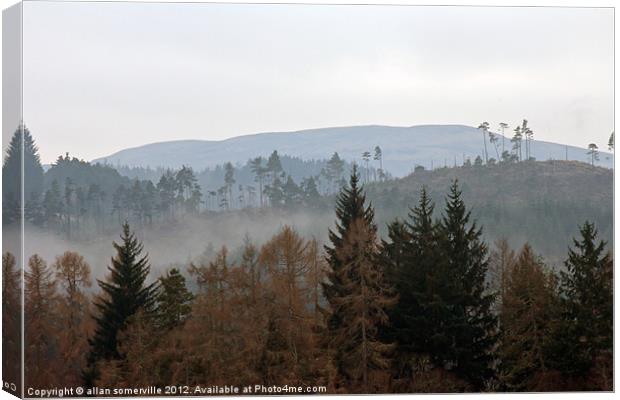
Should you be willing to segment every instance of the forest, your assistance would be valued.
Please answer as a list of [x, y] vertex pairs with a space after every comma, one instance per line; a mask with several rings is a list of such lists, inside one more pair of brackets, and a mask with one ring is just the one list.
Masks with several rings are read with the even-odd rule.
[[[87, 255], [101, 255], [102, 245], [93, 250], [91, 245], [104, 238], [108, 241], [115, 237], [123, 221], [128, 222], [149, 241], [155, 232], [174, 230], [178, 235], [201, 239], [165, 244], [173, 248], [181, 246], [194, 255], [225, 244], [238, 246], [246, 233], [255, 236], [272, 236], [281, 221], [297, 228], [301, 234], [315, 236], [321, 243], [327, 239], [326, 228], [330, 226], [337, 193], [350, 173], [353, 164], [343, 160], [336, 152], [324, 160], [306, 161], [273, 151], [267, 157], [257, 156], [242, 166], [229, 163], [199, 172], [187, 166], [177, 170], [158, 168], [124, 167], [90, 163], [69, 155], [59, 156], [51, 166], [42, 168], [31, 133], [24, 128], [24, 163], [26, 179], [24, 212], [28, 229], [71, 243], [75, 242], [89, 248]], [[420, 195], [420, 188], [425, 185], [430, 197], [437, 202], [442, 200], [445, 190], [453, 179], [460, 179], [464, 195], [475, 218], [486, 227], [484, 237], [489, 243], [505, 237], [514, 248], [536, 241], [538, 250], [554, 264], [561, 264], [575, 227], [587, 219], [596, 224], [603, 239], [610, 241], [612, 237], [613, 170], [594, 165], [596, 153], [591, 164], [559, 160], [536, 161], [528, 157], [532, 144], [527, 140], [521, 146], [519, 125], [511, 152], [489, 132], [489, 141], [497, 154], [504, 151], [501, 160], [482, 155], [471, 162], [466, 158], [462, 165], [442, 165], [429, 170], [419, 166], [408, 176], [395, 178], [383, 168], [383, 152], [378, 146], [360, 155], [358, 166], [369, 199], [376, 208], [379, 233], [385, 236], [389, 222], [405, 213]], [[18, 136], [14, 135], [4, 163], [3, 224], [9, 227], [19, 214], [20, 182], [10, 178], [19, 175]], [[239, 223], [235, 220], [245, 221], [241, 230], [226, 229]], [[186, 261], [178, 258], [165, 260], [164, 264]], [[218, 240], [223, 236], [227, 238], [227, 244]], [[613, 149], [613, 135], [609, 145]]]
[[[335, 154], [323, 164], [323, 184], [310, 175], [297, 184], [274, 151], [270, 158], [250, 161], [259, 192], [244, 201], [232, 195], [235, 167], [224, 167], [224, 185], [209, 204], [191, 168], [163, 172], [157, 182], [124, 176], [110, 166], [92, 164], [65, 155], [44, 173], [32, 138], [28, 132], [24, 137], [24, 164], [26, 201], [24, 211], [29, 224], [76, 242], [112, 231], [121, 236], [107, 246], [110, 258], [105, 275], [96, 272], [103, 261], [68, 249], [46, 259], [35, 250], [27, 254], [23, 283], [16, 254], [3, 250], [3, 345], [16, 351], [3, 353], [5, 380], [19, 381], [20, 285], [25, 286], [25, 387], [43, 389], [61, 385], [91, 388], [181, 386], [191, 395], [196, 385], [290, 385], [326, 387], [326, 393], [429, 393], [521, 391], [613, 391], [613, 254], [598, 230], [612, 219], [607, 194], [571, 186], [574, 181], [611, 190], [609, 173], [592, 165], [512, 159], [491, 165], [488, 161], [430, 171], [420, 169], [400, 181], [369, 167], [371, 153], [364, 155], [365, 163], [348, 165]], [[237, 213], [297, 212], [299, 208], [328, 214], [334, 223], [316, 227], [324, 234], [310, 234], [298, 226], [283, 224], [267, 238], [246, 235], [242, 243], [223, 243], [204, 256], [156, 272], [154, 253], [140, 239], [150, 228], [196, 219], [230, 218]], [[524, 206], [543, 184], [552, 184], [546, 208], [561, 204], [561, 190], [574, 192], [572, 202], [601, 204], [600, 214], [588, 215], [588, 207], [570, 217], [582, 219], [558, 233], [573, 237], [562, 250], [545, 251], [561, 261], [561, 269], [538, 252], [539, 237], [531, 237], [515, 247], [508, 238], [518, 218], [561, 217], [542, 207], [539, 214]], [[19, 162], [19, 135], [15, 135], [4, 162], [3, 217], [8, 225], [18, 217], [15, 193], [20, 193], [20, 184], [6, 179]], [[483, 214], [479, 208], [524, 179], [529, 185], [500, 198], [494, 214]], [[487, 215], [503, 216], [501, 231]], [[493, 242], [489, 240], [486, 230], [495, 230]]]

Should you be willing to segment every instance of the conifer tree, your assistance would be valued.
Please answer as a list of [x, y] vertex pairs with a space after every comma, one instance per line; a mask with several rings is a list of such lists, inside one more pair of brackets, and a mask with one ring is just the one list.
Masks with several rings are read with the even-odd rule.
[[259, 198], [260, 202], [259, 202], [261, 209], [263, 206], [263, 188], [265, 176], [267, 172], [267, 168], [263, 164], [263, 157], [256, 157], [249, 162], [251, 171], [255, 176], [254, 181], [259, 184]]
[[305, 206], [313, 208], [317, 207], [320, 203], [321, 199], [316, 182], [315, 177], [310, 177], [303, 180], [300, 186], [302, 193], [301, 195]]
[[[557, 367], [569, 378], [585, 378], [591, 373], [596, 363], [610, 357], [609, 351], [612, 347], [613, 339], [613, 261], [604, 241], [597, 242], [597, 231], [592, 223], [586, 221], [580, 229], [581, 239], [573, 239], [573, 247], [569, 251], [568, 259], [565, 261], [566, 271], [561, 273], [560, 288], [564, 305], [565, 322], [559, 329], [558, 345], [555, 355]], [[611, 374], [606, 380], [611, 383]], [[589, 389], [588, 385], [582, 389]]]
[[[512, 268], [516, 257], [514, 252], [509, 246], [508, 241], [504, 238], [495, 241], [495, 248], [491, 253], [489, 257], [489, 280], [488, 278], [490, 289], [497, 295], [493, 311], [498, 312], [504, 297], [506, 289], [506, 279], [508, 275], [508, 271]], [[501, 320], [497, 322], [501, 323]]]
[[330, 269], [327, 274], [327, 281], [323, 285], [323, 290], [329, 306], [327, 326], [328, 342], [328, 351], [333, 352], [336, 369], [350, 387], [365, 393], [382, 390], [379, 383], [379, 373], [388, 369], [389, 363], [388, 355], [393, 346], [380, 341], [380, 327], [388, 324], [387, 310], [395, 303], [395, 298], [383, 275], [379, 262], [377, 236], [373, 207], [365, 205], [365, 197], [360, 186], [356, 167], [354, 166], [350, 179], [349, 187], [342, 189], [337, 201], [336, 214], [337, 218], [336, 229], [329, 232], [331, 246], [326, 246], [327, 256]]
[[227, 190], [227, 200], [228, 200], [227, 204], [229, 208], [233, 206], [233, 199], [232, 188], [235, 182], [234, 175], [235, 170], [231, 162], [227, 162], [224, 166], [225, 171], [225, 175], [224, 179]]
[[469, 382], [475, 390], [480, 390], [493, 375], [492, 366], [493, 359], [492, 350], [496, 341], [497, 319], [490, 311], [495, 297], [488, 292], [485, 279], [488, 267], [487, 248], [481, 238], [483, 232], [474, 222], [470, 224], [470, 212], [466, 210], [457, 181], [453, 181], [446, 202], [445, 213], [439, 226], [439, 251], [442, 256], [443, 279], [447, 285], [444, 299], [449, 306], [450, 312], [443, 331], [447, 336], [444, 358], [448, 368], [453, 370], [461, 377]]
[[287, 383], [298, 384], [307, 380], [309, 371], [314, 357], [312, 353], [314, 336], [312, 330], [313, 324], [307, 301], [310, 293], [309, 280], [309, 273], [312, 266], [308, 250], [309, 244], [303, 239], [290, 227], [284, 226], [273, 238], [262, 247], [260, 255], [260, 263], [264, 266], [269, 277], [267, 291], [267, 295], [270, 299], [267, 305], [268, 323], [268, 333], [265, 338], [265, 354], [273, 354], [266, 359], [277, 357], [280, 363], [277, 367], [271, 363], [270, 369], [282, 371], [279, 376], [270, 378], [270, 382]]
[[63, 325], [60, 337], [59, 350], [66, 382], [79, 386], [80, 372], [84, 366], [85, 356], [88, 350], [88, 342], [84, 334], [89, 321], [89, 301], [83, 290], [91, 286], [90, 273], [90, 267], [82, 256], [74, 252], [67, 251], [62, 255], [57, 257], [53, 267], [56, 272], [56, 277], [64, 293], [60, 302], [60, 319]]
[[505, 287], [500, 316], [501, 322], [501, 338], [499, 347], [501, 382], [508, 390], [523, 391], [539, 391], [553, 388], [549, 373], [551, 369], [547, 357], [549, 344], [552, 339], [553, 322], [558, 316], [558, 300], [556, 292], [556, 280], [554, 275], [546, 269], [540, 258], [536, 256], [530, 246], [526, 243], [520, 252], [516, 260], [508, 265], [508, 269], [505, 273]]
[[146, 279], [150, 270], [148, 255], [142, 255], [143, 246], [131, 231], [128, 223], [122, 225], [121, 244], [114, 242], [113, 245], [117, 253], [111, 260], [111, 264], [108, 268], [110, 274], [107, 281], [97, 281], [103, 292], [94, 303], [98, 314], [94, 317], [97, 324], [94, 335], [89, 341], [90, 349], [87, 359], [88, 364], [83, 376], [86, 386], [92, 386], [98, 377], [97, 362], [102, 360], [118, 359], [122, 356], [118, 352], [117, 339], [118, 332], [124, 329], [128, 318], [140, 310], [146, 313], [152, 313], [156, 298], [157, 282], [146, 284]]
[[25, 272], [25, 295], [26, 301], [24, 309], [25, 329], [25, 365], [26, 371], [25, 375], [26, 385], [34, 387], [44, 387], [53, 384], [55, 367], [53, 361], [52, 356], [57, 346], [56, 340], [57, 332], [57, 317], [55, 312], [58, 300], [53, 272], [41, 257], [36, 254], [30, 257], [28, 264], [29, 270]]
[[178, 326], [186, 320], [191, 311], [191, 303], [194, 298], [193, 294], [186, 288], [185, 278], [178, 269], [174, 268], [159, 279], [160, 285], [160, 290], [157, 297], [158, 325], [165, 330], [171, 329]]
[[21, 387], [21, 366], [22, 362], [21, 339], [22, 306], [21, 301], [21, 271], [16, 268], [16, 260], [14, 255], [9, 252], [5, 252], [2, 257], [2, 343], [3, 347], [2, 356], [2, 377], [5, 382], [14, 383], [17, 387]]
[[273, 183], [283, 170], [280, 158], [277, 150], [274, 150], [267, 160], [266, 171], [271, 174], [271, 181], [273, 185]]
[[[445, 346], [441, 324], [437, 324], [438, 317], [446, 313], [447, 305], [442, 296], [441, 285], [445, 283], [438, 274], [438, 267], [441, 263], [437, 246], [437, 225], [432, 218], [434, 206], [427, 193], [425, 188], [422, 188], [419, 204], [409, 212], [409, 220], [399, 229], [394, 225], [390, 228], [389, 235], [392, 242], [387, 248], [392, 254], [389, 258], [393, 260], [401, 260], [395, 266], [391, 281], [399, 295], [398, 303], [389, 316], [392, 323], [391, 330], [397, 345], [397, 376], [409, 378], [414, 371], [415, 365], [421, 358], [426, 358], [442, 367], [442, 360], [439, 356]], [[396, 248], [400, 248], [399, 255], [396, 255]]]
[[[14, 220], [19, 217], [19, 210], [22, 205], [25, 209], [25, 215], [32, 215], [37, 213], [31, 212], [30, 208], [37, 207], [43, 188], [43, 169], [41, 165], [37, 147], [31, 134], [27, 127], [22, 122], [12, 137], [3, 161], [3, 188], [2, 192], [3, 204], [3, 223], [6, 224]], [[21, 204], [22, 178], [22, 168], [23, 166], [24, 181], [23, 193], [25, 204]], [[23, 147], [23, 158], [22, 155], [22, 145]]]

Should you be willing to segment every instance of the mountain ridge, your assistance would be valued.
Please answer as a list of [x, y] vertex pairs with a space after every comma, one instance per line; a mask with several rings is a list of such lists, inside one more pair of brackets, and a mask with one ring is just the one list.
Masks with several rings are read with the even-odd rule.
[[[362, 151], [373, 151], [377, 144], [383, 149], [383, 162], [385, 169], [396, 176], [403, 176], [411, 172], [419, 164], [428, 169], [441, 165], [461, 165], [468, 158], [473, 162], [476, 156], [483, 156], [484, 150], [479, 129], [459, 124], [431, 124], [403, 127], [372, 124], [368, 125], [317, 128], [292, 131], [255, 133], [219, 140], [186, 139], [151, 143], [118, 151], [106, 157], [97, 158], [91, 162], [123, 166], [179, 168], [187, 164], [198, 171], [230, 161], [234, 164], [243, 164], [251, 158], [258, 156], [268, 156], [274, 149], [280, 153], [305, 159], [327, 159], [336, 151], [347, 161], [361, 161]], [[587, 149], [550, 142], [534, 140], [532, 144], [532, 154], [538, 160], [565, 159], [568, 151], [568, 160], [587, 161]], [[613, 167], [613, 156], [609, 153], [601, 152], [599, 165], [609, 168]], [[495, 147], [487, 141], [488, 157], [497, 158]], [[505, 150], [511, 150], [510, 137], [504, 137]], [[498, 151], [501, 155], [502, 135], [498, 134]]]

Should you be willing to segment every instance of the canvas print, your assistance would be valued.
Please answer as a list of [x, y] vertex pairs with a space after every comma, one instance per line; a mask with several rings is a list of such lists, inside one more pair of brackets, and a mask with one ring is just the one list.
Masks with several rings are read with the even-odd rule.
[[613, 312], [614, 12], [612, 8], [509, 7], [24, 1], [3, 11], [2, 356], [3, 390], [20, 397], [89, 397], [613, 391]]

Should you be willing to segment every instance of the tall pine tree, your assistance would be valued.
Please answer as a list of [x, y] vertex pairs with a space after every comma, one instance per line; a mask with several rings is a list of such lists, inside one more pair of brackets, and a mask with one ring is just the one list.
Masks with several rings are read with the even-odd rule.
[[440, 356], [447, 343], [443, 339], [442, 324], [437, 322], [444, 320], [448, 308], [442, 296], [441, 285], [445, 283], [438, 275], [438, 268], [441, 264], [437, 247], [437, 223], [433, 221], [434, 205], [423, 187], [418, 205], [410, 211], [408, 221], [404, 223], [394, 222], [389, 228], [388, 234], [391, 242], [383, 244], [384, 260], [391, 264], [388, 268], [391, 283], [397, 290], [399, 297], [397, 305], [390, 313], [391, 326], [387, 329], [392, 333], [388, 336], [397, 343], [397, 356], [395, 360], [396, 378], [401, 381], [403, 390], [408, 390], [417, 368], [423, 360], [427, 360], [439, 366], [444, 362]]
[[449, 306], [450, 314], [445, 322], [443, 331], [447, 338], [444, 357], [446, 367], [452, 370], [459, 376], [468, 381], [474, 390], [481, 390], [493, 375], [492, 363], [493, 359], [492, 350], [496, 342], [497, 320], [490, 310], [495, 297], [488, 292], [485, 280], [488, 268], [487, 247], [481, 239], [482, 231], [474, 222], [470, 223], [471, 213], [466, 209], [457, 181], [453, 181], [446, 202], [445, 213], [439, 226], [439, 250], [442, 257], [442, 267], [447, 287], [445, 301]]
[[41, 165], [37, 147], [32, 136], [26, 126], [22, 123], [14, 133], [4, 158], [2, 171], [3, 179], [3, 223], [6, 224], [16, 220], [19, 216], [21, 204], [22, 167], [23, 167], [24, 197], [25, 202], [24, 207], [25, 215], [34, 221], [39, 218], [34, 211], [37, 210], [43, 188], [43, 169]]
[[97, 299], [95, 306], [99, 313], [94, 317], [97, 324], [94, 335], [89, 341], [90, 351], [87, 357], [87, 367], [83, 374], [85, 385], [92, 386], [98, 377], [97, 362], [104, 360], [112, 360], [122, 358], [118, 348], [117, 337], [118, 333], [125, 328], [128, 319], [140, 310], [146, 313], [153, 311], [157, 293], [157, 282], [149, 284], [145, 282], [150, 270], [148, 255], [142, 255], [143, 246], [131, 231], [128, 223], [122, 225], [121, 244], [113, 243], [117, 255], [111, 259], [111, 265], [108, 269], [110, 274], [107, 282], [97, 280], [103, 292]]
[[359, 176], [354, 166], [350, 179], [349, 187], [342, 189], [337, 201], [336, 214], [338, 219], [335, 231], [330, 230], [329, 235], [332, 245], [326, 247], [327, 257], [330, 269], [327, 274], [327, 280], [323, 285], [324, 294], [329, 305], [327, 326], [328, 350], [332, 353], [336, 369], [344, 382], [351, 388], [355, 388], [365, 393], [385, 390], [385, 377], [380, 374], [389, 368], [388, 355], [392, 346], [381, 341], [379, 329], [388, 323], [387, 311], [395, 302], [395, 298], [386, 281], [379, 262], [377, 230], [374, 220], [374, 211], [371, 205], [365, 207], [365, 197], [359, 184]]
[[[586, 221], [580, 229], [581, 236], [580, 240], [574, 239], [572, 248], [565, 263], [566, 271], [561, 274], [560, 287], [563, 303], [564, 313], [563, 324], [559, 327], [554, 356], [556, 366], [571, 381], [580, 381], [582, 386], [576, 389], [598, 389], [602, 386], [610, 386], [612, 381], [611, 368], [611, 351], [613, 343], [613, 261], [611, 255], [606, 249], [606, 241], [597, 242], [597, 231], [592, 223]], [[599, 382], [590, 382], [595, 379]]]

